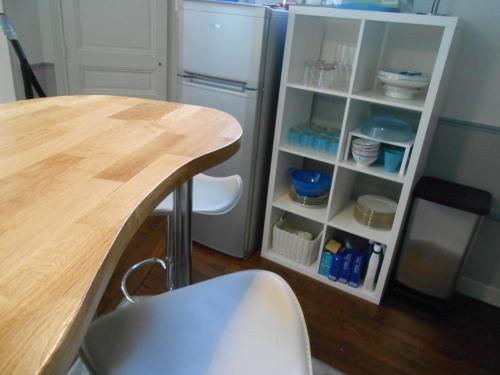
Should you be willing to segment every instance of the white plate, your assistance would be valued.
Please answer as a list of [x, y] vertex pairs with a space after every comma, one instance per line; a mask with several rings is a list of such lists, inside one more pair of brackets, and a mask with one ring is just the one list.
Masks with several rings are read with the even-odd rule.
[[428, 84], [430, 80], [428, 76], [422, 75], [418, 75], [412, 76], [383, 70], [379, 70], [378, 75], [387, 79], [399, 81], [409, 81], [414, 82], [427, 83]]
[[367, 210], [371, 210], [381, 214], [394, 214], [397, 209], [397, 202], [385, 197], [376, 195], [363, 195], [358, 198], [358, 203], [367, 209]]

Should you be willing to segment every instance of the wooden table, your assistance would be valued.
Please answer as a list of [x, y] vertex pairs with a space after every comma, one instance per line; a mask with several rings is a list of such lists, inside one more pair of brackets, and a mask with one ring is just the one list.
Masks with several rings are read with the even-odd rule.
[[176, 187], [198, 173], [227, 159], [238, 150], [241, 128], [231, 115], [212, 109], [175, 103], [111, 96], [80, 96], [30, 100], [0, 105], [0, 374], [64, 373], [77, 353], [82, 338], [111, 275], [127, 243], [155, 206]]

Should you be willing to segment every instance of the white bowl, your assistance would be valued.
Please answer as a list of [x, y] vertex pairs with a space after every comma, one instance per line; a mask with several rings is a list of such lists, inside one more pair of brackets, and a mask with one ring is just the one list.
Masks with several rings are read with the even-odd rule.
[[378, 151], [376, 152], [372, 152], [368, 153], [353, 151], [352, 154], [355, 155], [362, 157], [378, 157], [379, 153]]
[[380, 145], [374, 146], [364, 146], [352, 145], [352, 149], [363, 151], [376, 151], [380, 149]]
[[360, 138], [357, 138], [352, 141], [352, 142], [354, 146], [361, 147], [367, 147], [372, 148], [370, 147], [376, 148], [380, 147], [380, 142], [379, 142], [372, 140]]
[[369, 148], [364, 148], [353, 145], [352, 147], [352, 151], [355, 152], [364, 154], [377, 153], [379, 152], [380, 148], [381, 147]]
[[385, 95], [389, 97], [400, 99], [411, 99], [424, 88], [428, 86], [430, 79], [426, 76], [408, 76], [408, 75], [379, 70], [377, 76], [377, 77], [384, 85]]
[[420, 89], [427, 86], [430, 80], [428, 76], [422, 75], [414, 75], [414, 76], [392, 72], [389, 71], [379, 70], [377, 76], [382, 82], [390, 84], [399, 87], [414, 89]]
[[357, 165], [363, 166], [366, 167], [374, 163], [378, 158], [378, 156], [368, 157], [362, 156], [355, 153], [353, 153], [353, 157]]

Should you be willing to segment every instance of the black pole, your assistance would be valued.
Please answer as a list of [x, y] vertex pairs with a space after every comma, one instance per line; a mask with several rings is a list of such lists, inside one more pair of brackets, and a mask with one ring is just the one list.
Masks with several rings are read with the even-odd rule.
[[20, 61], [20, 66], [22, 75], [23, 83], [25, 94], [25, 98], [28, 99], [33, 99], [34, 97], [33, 91], [30, 82], [30, 77], [26, 64], [22, 61]]
[[26, 99], [30, 99], [34, 98], [32, 87], [34, 87], [39, 97], [47, 97], [43, 90], [38, 80], [34, 74], [23, 50], [22, 47], [17, 39], [10, 39], [11, 44], [19, 60], [22, 74], [25, 93]]

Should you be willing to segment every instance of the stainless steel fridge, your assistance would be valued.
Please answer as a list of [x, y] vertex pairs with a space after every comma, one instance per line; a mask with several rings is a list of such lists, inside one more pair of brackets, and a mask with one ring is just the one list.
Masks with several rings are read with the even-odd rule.
[[205, 172], [213, 176], [241, 175], [243, 181], [243, 190], [241, 199], [235, 209], [225, 215], [211, 216], [193, 215], [193, 239], [211, 248], [239, 258], [245, 258], [260, 247], [268, 177], [283, 52], [288, 12], [252, 2], [199, 1], [183, 1], [178, 13], [179, 33], [179, 64], [177, 90], [177, 100], [184, 103], [213, 107], [230, 113], [239, 121], [243, 129], [241, 148], [231, 159]]

